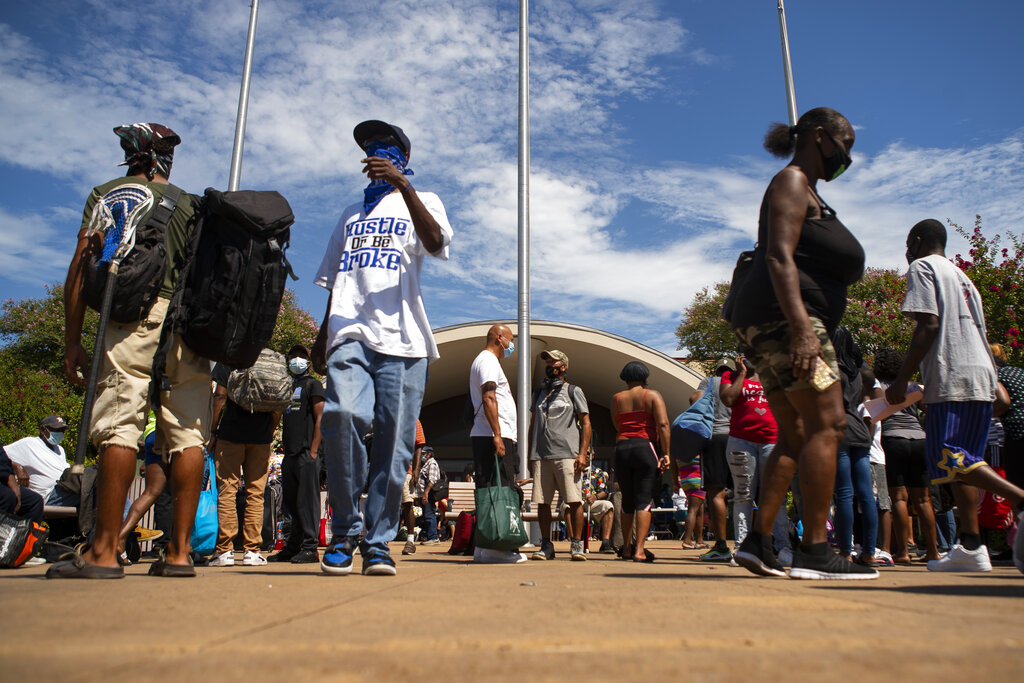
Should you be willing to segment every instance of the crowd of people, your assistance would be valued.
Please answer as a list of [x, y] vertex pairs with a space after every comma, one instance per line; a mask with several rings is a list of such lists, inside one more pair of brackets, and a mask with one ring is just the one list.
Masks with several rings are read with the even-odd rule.
[[[600, 540], [600, 550], [640, 564], [657, 560], [646, 544], [662, 478], [669, 472], [688, 503], [684, 548], [701, 549], [700, 561], [735, 563], [758, 575], [833, 580], [877, 578], [876, 565], [909, 564], [914, 512], [928, 570], [981, 571], [992, 569], [977, 518], [979, 490], [998, 495], [1024, 522], [1024, 380], [997, 347], [990, 351], [980, 297], [968, 277], [945, 258], [946, 229], [932, 218], [916, 223], [907, 235], [908, 285], [903, 311], [915, 324], [909, 349], [881, 349], [869, 369], [853, 335], [841, 325], [849, 288], [864, 272], [864, 250], [817, 191], [818, 181], [832, 182], [849, 167], [856, 133], [848, 120], [830, 108], [807, 111], [794, 126], [775, 125], [764, 140], [767, 151], [791, 160], [770, 182], [761, 203], [757, 246], [733, 280], [724, 315], [735, 332], [738, 357], [722, 359], [692, 397], [685, 419], [701, 436], [678, 434], [644, 363], [628, 362], [619, 375], [625, 387], [608, 400], [616, 433], [611, 477], [594, 466], [588, 397], [569, 380], [569, 355], [556, 349], [541, 352], [546, 377], [531, 397], [527, 473], [518, 471], [517, 408], [500, 360], [515, 353], [514, 333], [506, 325], [493, 325], [468, 372], [474, 487], [513, 487], [531, 480], [541, 544], [529, 557], [518, 549], [475, 547], [474, 560], [485, 564], [556, 560], [551, 523], [564, 511], [571, 561], [585, 561], [586, 528]], [[166, 225], [166, 270], [159, 297], [141, 321], [109, 323], [88, 436], [100, 454], [92, 538], [46, 572], [49, 578], [118, 578], [123, 576], [125, 536], [165, 486], [174, 501], [170, 537], [148, 573], [168, 577], [195, 576], [190, 541], [207, 451], [214, 453], [218, 493], [218, 534], [210, 565], [233, 566], [239, 533], [244, 565], [317, 563], [328, 576], [350, 574], [358, 554], [365, 575], [395, 575], [398, 569], [389, 547], [403, 521], [410, 536], [402, 554], [414, 554], [415, 507], [422, 513], [426, 544], [437, 544], [442, 472], [418, 422], [429, 365], [438, 355], [419, 284], [425, 257], [447, 260], [453, 232], [440, 198], [411, 185], [411, 141], [399, 126], [371, 119], [353, 129], [368, 183], [362, 199], [343, 210], [314, 279], [330, 293], [313, 348], [294, 346], [286, 356], [293, 391], [287, 409], [247, 412], [228, 395], [229, 367], [210, 366], [172, 331], [165, 381], [148, 426], [152, 361], [193, 223], [190, 202], [178, 202]], [[84, 263], [106, 246], [96, 219], [134, 220], [115, 197], [128, 185], [161, 204], [179, 137], [160, 124], [116, 127], [128, 172], [91, 192], [65, 286], [66, 375], [83, 385], [89, 360], [82, 344]], [[48, 417], [31, 443], [13, 443], [0, 463], [0, 503], [5, 511], [39, 518], [43, 503], [76, 505], [57, 484], [67, 464], [59, 440], [67, 425]], [[261, 552], [265, 487], [273, 434], [281, 424], [283, 504], [292, 522], [282, 550], [268, 559]], [[932, 507], [931, 486], [947, 484], [960, 513], [955, 535]], [[135, 507], [124, 509], [141, 444], [145, 444], [147, 491]], [[326, 468], [331, 542], [319, 553], [319, 472]], [[990, 430], [996, 417], [1003, 429], [998, 451], [1007, 477], [991, 467]], [[1024, 538], [1017, 534], [1013, 558], [1024, 573]], [[620, 520], [622, 543], [613, 543], [612, 517]], [[704, 509], [713, 546], [704, 548]], [[727, 543], [730, 508], [734, 549]], [[919, 369], [923, 388], [911, 383]], [[552, 511], [556, 495], [565, 510]]]

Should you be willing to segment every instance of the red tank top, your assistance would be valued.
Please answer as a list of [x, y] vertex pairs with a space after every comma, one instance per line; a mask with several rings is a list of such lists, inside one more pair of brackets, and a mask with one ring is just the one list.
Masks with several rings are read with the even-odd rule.
[[[617, 429], [619, 438], [644, 438], [654, 442], [658, 441], [657, 432], [653, 415], [645, 410], [619, 412]], [[644, 390], [643, 399], [645, 400], [647, 390]], [[618, 404], [618, 395], [615, 400]]]

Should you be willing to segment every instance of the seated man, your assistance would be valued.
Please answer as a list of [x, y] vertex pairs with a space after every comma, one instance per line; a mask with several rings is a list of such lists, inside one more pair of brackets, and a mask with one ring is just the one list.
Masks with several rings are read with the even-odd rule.
[[64, 449], [60, 445], [68, 425], [60, 416], [52, 415], [43, 419], [40, 423], [38, 436], [26, 437], [6, 446], [7, 454], [11, 462], [23, 468], [28, 476], [28, 488], [38, 494], [48, 505], [77, 507], [79, 503], [78, 496], [56, 486], [57, 482], [68, 467]]
[[23, 471], [16, 473], [16, 469], [2, 445], [0, 445], [0, 510], [15, 517], [26, 518], [37, 523], [42, 523], [44, 505], [43, 499], [39, 494], [28, 487], [29, 477]]
[[[609, 478], [607, 472], [593, 465], [589, 480], [584, 476], [581, 481], [581, 496], [584, 502], [583, 511], [584, 525], [589, 516], [591, 531], [596, 527], [600, 530], [601, 547], [598, 552], [605, 553], [614, 553], [615, 549], [611, 540], [614, 517], [613, 508], [608, 484]], [[565, 519], [567, 528], [570, 532], [570, 537], [575, 537], [571, 532], [571, 516], [566, 515]], [[564, 512], [570, 509], [565, 505]]]

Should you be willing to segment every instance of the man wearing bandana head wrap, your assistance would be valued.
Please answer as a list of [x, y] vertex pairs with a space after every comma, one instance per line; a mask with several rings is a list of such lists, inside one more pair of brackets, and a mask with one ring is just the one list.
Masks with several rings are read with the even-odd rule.
[[[329, 242], [315, 282], [331, 291], [324, 319], [311, 355], [313, 367], [328, 378], [321, 426], [333, 516], [333, 544], [324, 551], [321, 567], [328, 574], [349, 574], [358, 537], [365, 531], [361, 547], [364, 574], [391, 575], [397, 573], [387, 546], [397, 533], [403, 484], [409, 468], [429, 362], [438, 357], [420, 290], [420, 272], [425, 255], [447, 260], [452, 231], [442, 204], [435, 194], [417, 191], [410, 183], [411, 170], [406, 168], [411, 151], [410, 140], [399, 127], [374, 119], [355, 126], [354, 137], [366, 156], [360, 162], [370, 181], [362, 200], [346, 208]], [[373, 424], [372, 450], [368, 455], [362, 438]], [[362, 516], [358, 500], [367, 483], [367, 498]]]
[[[47, 578], [122, 578], [116, 547], [128, 488], [135, 473], [137, 446], [145, 429], [152, 364], [168, 303], [182, 265], [184, 250], [191, 233], [193, 211], [189, 195], [182, 193], [165, 229], [167, 259], [165, 279], [157, 299], [144, 319], [135, 323], [109, 322], [102, 350], [104, 360], [99, 374], [89, 436], [100, 455], [95, 528], [92, 544], [74, 554], [73, 559], [59, 562], [48, 570]], [[107, 252], [112, 233], [144, 225], [168, 189], [174, 148], [181, 140], [170, 128], [157, 124], [137, 123], [114, 128], [125, 154], [126, 175], [94, 188], [87, 201], [77, 245], [65, 283], [65, 373], [70, 382], [82, 386], [90, 363], [81, 341], [85, 304], [83, 296], [84, 266], [90, 253]], [[160, 576], [194, 576], [189, 542], [203, 471], [203, 445], [208, 437], [210, 414], [210, 364], [187, 348], [175, 334], [166, 364], [172, 390], [161, 392], [161, 405], [157, 413], [156, 450], [169, 470], [174, 499], [173, 530], [168, 547], [148, 573]]]

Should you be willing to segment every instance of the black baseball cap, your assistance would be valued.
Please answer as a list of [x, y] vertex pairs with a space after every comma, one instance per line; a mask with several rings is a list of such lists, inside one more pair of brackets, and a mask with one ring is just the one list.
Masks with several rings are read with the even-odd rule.
[[304, 358], [308, 360], [310, 357], [310, 353], [306, 346], [300, 344], [296, 344], [291, 347], [286, 356], [290, 358], [295, 357], [300, 357]]
[[411, 157], [411, 143], [408, 137], [400, 127], [378, 120], [367, 120], [357, 125], [354, 129], [353, 133], [355, 140], [361, 149], [366, 149], [366, 141], [373, 137], [380, 135], [390, 135], [394, 137], [402, 147], [407, 159]]
[[51, 415], [41, 420], [40, 425], [41, 428], [45, 428], [50, 431], [65, 431], [67, 428], [67, 423], [59, 416], [55, 415]]

